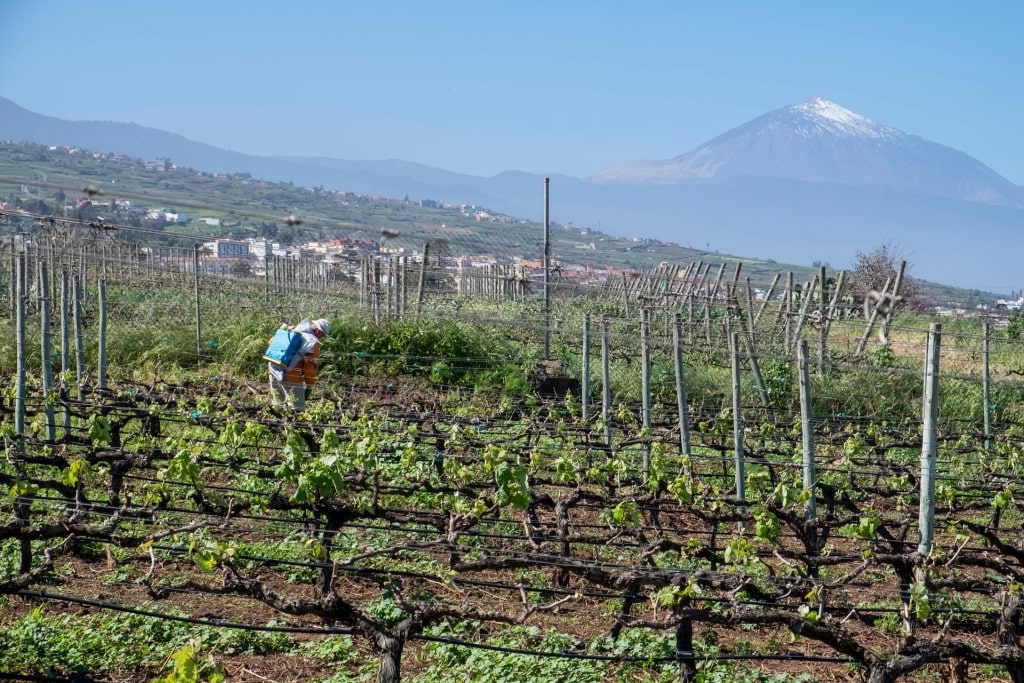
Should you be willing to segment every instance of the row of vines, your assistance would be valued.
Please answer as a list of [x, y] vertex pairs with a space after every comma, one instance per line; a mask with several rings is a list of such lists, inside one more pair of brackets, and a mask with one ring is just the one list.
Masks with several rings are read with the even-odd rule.
[[[560, 303], [552, 333], [561, 371], [588, 378], [585, 391], [547, 394], [530, 391], [540, 314], [531, 301], [483, 310], [464, 303], [436, 313], [479, 316], [469, 324], [488, 328], [488, 346], [449, 345], [462, 324], [375, 320], [338, 301], [318, 300], [316, 313], [342, 322], [324, 348], [324, 378], [304, 414], [284, 414], [271, 407], [257, 362], [230, 363], [227, 354], [257, 349], [265, 329], [222, 330], [199, 370], [186, 373], [177, 365], [135, 367], [111, 347], [110, 376], [100, 384], [62, 372], [49, 392], [29, 370], [27, 395], [15, 407], [13, 379], [1, 412], [6, 459], [0, 466], [3, 621], [1, 673], [142, 680], [166, 673], [168, 681], [218, 677], [206, 654], [230, 660], [233, 650], [211, 636], [179, 643], [168, 672], [161, 657], [110, 664], [41, 649], [44, 613], [125, 613], [182, 626], [192, 636], [217, 628], [259, 634], [265, 650], [310, 642], [329, 664], [323, 680], [449, 680], [454, 671], [477, 680], [540, 680], [541, 674], [598, 681], [619, 676], [642, 680], [742, 680], [740, 670], [721, 668], [737, 659], [792, 678], [822, 670], [879, 683], [940, 666], [956, 679], [1002, 677], [1024, 682], [1020, 592], [1024, 579], [1018, 498], [1024, 466], [1012, 381], [991, 388], [1001, 418], [989, 425], [989, 405], [940, 416], [933, 433], [922, 430], [923, 327], [895, 324], [891, 336], [913, 339], [914, 358], [899, 358], [888, 343], [864, 357], [830, 351], [812, 384], [812, 419], [800, 420], [793, 326], [780, 315], [784, 338], [748, 334], [741, 299], [710, 299], [673, 313], [699, 335], [680, 334], [667, 310], [628, 320], [615, 303], [581, 295]], [[934, 537], [922, 553], [919, 525], [922, 461], [930, 442], [937, 461]], [[944, 405], [980, 404], [980, 378], [961, 367], [940, 381]], [[242, 293], [219, 292], [207, 298], [208, 325], [248, 310]], [[680, 351], [690, 388], [683, 446], [671, 359]], [[582, 312], [600, 319], [614, 341], [584, 336]], [[113, 306], [110, 337], [139, 320]], [[145, 338], [181, 333], [157, 314]], [[814, 481], [804, 482], [808, 424], [813, 434]], [[522, 657], [500, 674], [482, 652]], [[838, 321], [832, 337], [860, 340], [862, 321], [844, 331]], [[151, 291], [148, 306], [188, 306]], [[131, 284], [109, 288], [114, 301], [130, 301]], [[848, 388], [866, 401], [855, 406], [840, 394]], [[277, 308], [243, 320], [269, 322]], [[232, 310], [208, 310], [219, 295]], [[85, 326], [96, 324], [88, 300]]]

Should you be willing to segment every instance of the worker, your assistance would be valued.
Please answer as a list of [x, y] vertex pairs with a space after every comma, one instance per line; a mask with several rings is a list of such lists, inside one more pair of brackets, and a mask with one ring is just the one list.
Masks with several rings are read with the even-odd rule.
[[314, 387], [318, 380], [318, 369], [321, 339], [330, 333], [330, 322], [325, 319], [318, 319], [312, 322], [304, 320], [290, 329], [302, 336], [302, 343], [297, 352], [297, 357], [289, 362], [286, 368], [272, 362], [268, 363], [269, 381], [274, 406], [285, 406], [296, 412], [304, 411], [307, 399], [311, 396]]

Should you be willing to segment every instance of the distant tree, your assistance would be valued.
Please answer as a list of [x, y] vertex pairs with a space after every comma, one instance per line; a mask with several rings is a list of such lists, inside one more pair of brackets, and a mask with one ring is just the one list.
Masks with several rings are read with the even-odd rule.
[[[861, 295], [871, 290], [882, 291], [887, 282], [890, 293], [901, 262], [906, 260], [899, 249], [888, 243], [883, 243], [867, 253], [857, 252], [851, 277], [861, 291]], [[910, 265], [908, 261], [900, 286], [899, 294], [903, 296], [906, 303], [913, 307], [919, 299], [921, 291], [920, 285], [909, 275]]]
[[1020, 310], [1014, 310], [1009, 314], [1005, 332], [1007, 339], [1020, 339], [1022, 331], [1022, 327], [1024, 327]]
[[260, 236], [267, 239], [275, 239], [278, 235], [278, 228], [276, 224], [264, 221], [257, 226], [257, 231]]

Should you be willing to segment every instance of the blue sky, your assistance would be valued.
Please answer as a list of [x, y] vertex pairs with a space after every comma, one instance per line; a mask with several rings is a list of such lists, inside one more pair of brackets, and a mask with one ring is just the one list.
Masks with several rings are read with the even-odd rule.
[[32, 111], [65, 119], [130, 122], [178, 133], [194, 140], [249, 154], [409, 160], [462, 173], [488, 176], [507, 169], [583, 176], [624, 160], [672, 158], [765, 112], [820, 95], [873, 120], [967, 152], [1017, 184], [1024, 184], [1024, 137], [1020, 133], [1024, 79], [1023, 3], [1015, 0], [862, 2], [718, 1], [563, 2], [462, 0], [349, 2], [117, 1], [71, 2], [2, 0], [4, 36], [0, 44], [0, 95]]

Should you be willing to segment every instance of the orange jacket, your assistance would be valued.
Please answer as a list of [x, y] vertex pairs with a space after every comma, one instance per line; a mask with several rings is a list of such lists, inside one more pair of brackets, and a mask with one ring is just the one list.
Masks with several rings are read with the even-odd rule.
[[320, 353], [320, 345], [318, 341], [314, 346], [312, 351], [301, 356], [297, 364], [291, 369], [284, 373], [283, 382], [302, 384], [309, 386], [316, 385], [318, 378], [318, 365]]

